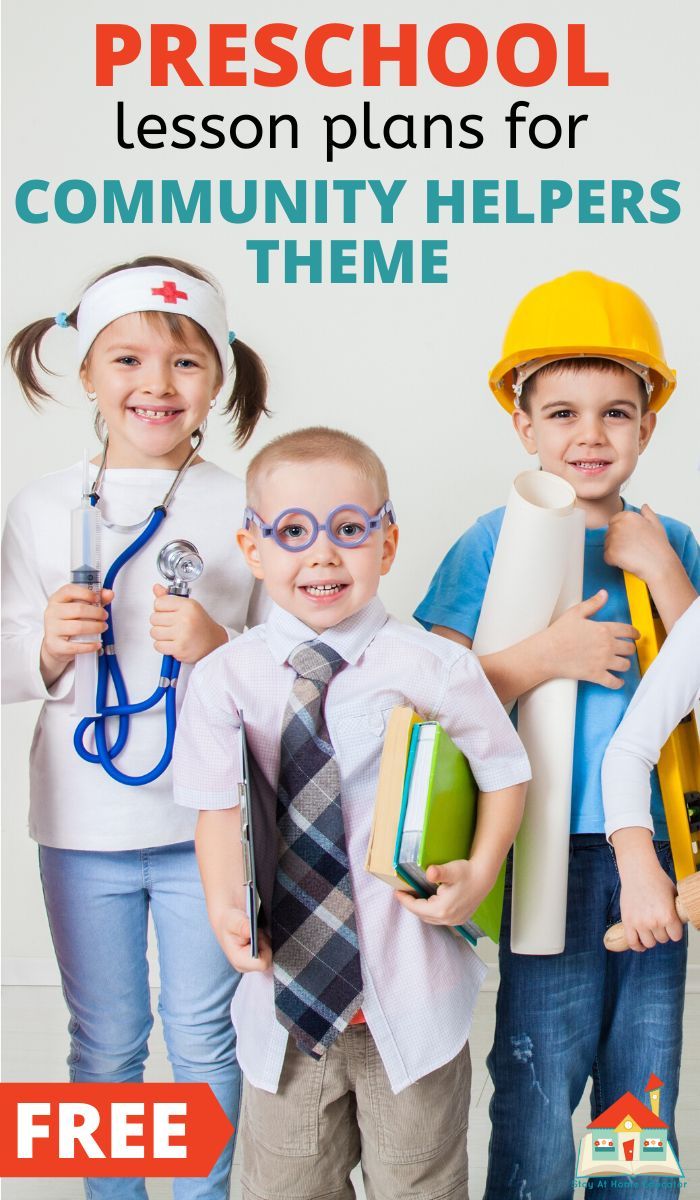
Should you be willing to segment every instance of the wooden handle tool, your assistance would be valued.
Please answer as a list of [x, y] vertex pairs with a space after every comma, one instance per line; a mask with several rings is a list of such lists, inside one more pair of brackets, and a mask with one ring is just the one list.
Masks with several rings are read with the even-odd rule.
[[[675, 903], [679, 919], [685, 924], [691, 923], [696, 929], [700, 929], [700, 873], [696, 873], [681, 880], [678, 886], [678, 892]], [[625, 934], [623, 924], [620, 922], [610, 927], [604, 936], [604, 944], [607, 949], [614, 952], [628, 950], [629, 946]]]

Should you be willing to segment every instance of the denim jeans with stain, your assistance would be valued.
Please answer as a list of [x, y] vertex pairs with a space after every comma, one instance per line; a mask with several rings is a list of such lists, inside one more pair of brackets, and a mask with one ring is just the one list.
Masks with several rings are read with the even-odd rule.
[[[237, 1127], [241, 1084], [229, 1007], [239, 978], [224, 956], [209, 925], [193, 842], [118, 852], [78, 851], [40, 847], [40, 868], [49, 922], [70, 1016], [70, 1080], [80, 1083], [142, 1081], [152, 1020], [146, 951], [149, 909], [153, 918], [157, 941], [161, 981], [158, 1006], [175, 1081], [209, 1083], [231, 1122]], [[180, 1178], [173, 1183], [175, 1200], [227, 1200], [233, 1153], [233, 1138], [226, 1145], [207, 1178]], [[89, 1200], [145, 1200], [147, 1193], [143, 1178], [90, 1177], [83, 1182]]]
[[[687, 937], [643, 952], [610, 953], [604, 948], [603, 937], [608, 926], [620, 920], [620, 883], [613, 851], [602, 834], [571, 836], [565, 950], [560, 955], [528, 956], [510, 952], [510, 866], [508, 872], [499, 955], [500, 975], [494, 1044], [487, 1061], [495, 1090], [490, 1107], [492, 1128], [485, 1200], [570, 1200], [574, 1192], [576, 1157], [571, 1117], [591, 1076], [591, 1120], [597, 1117], [627, 1091], [648, 1107], [644, 1089], [652, 1072], [662, 1080], [660, 1115], [669, 1127], [669, 1139], [677, 1154], [674, 1117], [679, 1085]], [[621, 1185], [634, 1200], [678, 1196], [678, 1187], [668, 1178], [618, 1176], [588, 1181], [589, 1190], [612, 1197]], [[655, 843], [657, 855], [667, 874], [674, 876], [668, 843]]]

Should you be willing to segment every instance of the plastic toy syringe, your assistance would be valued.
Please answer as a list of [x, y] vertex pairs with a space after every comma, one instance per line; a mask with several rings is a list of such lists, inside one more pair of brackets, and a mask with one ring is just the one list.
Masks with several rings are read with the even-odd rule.
[[[98, 508], [90, 503], [89, 452], [85, 449], [83, 459], [83, 478], [81, 504], [71, 512], [71, 582], [86, 587], [92, 592], [101, 593], [100, 548], [101, 516]], [[98, 654], [86, 652], [75, 656], [75, 676], [74, 713], [82, 717], [95, 716], [98, 668]], [[80, 635], [73, 640], [100, 642], [100, 635]]]

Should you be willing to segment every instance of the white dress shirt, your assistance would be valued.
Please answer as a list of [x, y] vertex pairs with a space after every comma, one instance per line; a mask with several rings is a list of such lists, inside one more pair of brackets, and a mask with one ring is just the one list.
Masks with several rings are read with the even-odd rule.
[[617, 829], [631, 827], [654, 829], [650, 813], [650, 773], [658, 761], [661, 749], [676, 726], [693, 709], [700, 699], [700, 598], [697, 598], [675, 623], [660, 652], [645, 674], [606, 752], [602, 767], [602, 783], [606, 834], [609, 839]]
[[[453, 642], [389, 618], [376, 596], [365, 608], [321, 636], [275, 605], [266, 623], [213, 653], [193, 671], [177, 736], [174, 765], [176, 802], [199, 809], [230, 808], [238, 803], [239, 770], [235, 736], [240, 710], [244, 717], [249, 746], [261, 770], [276, 791], [283, 714], [296, 674], [286, 660], [297, 645], [319, 637], [349, 663], [329, 683], [324, 716], [339, 765], [343, 814], [362, 965], [363, 987], [362, 1009], [395, 1093], [454, 1058], [468, 1039], [475, 999], [486, 969], [472, 949], [447, 930], [426, 924], [398, 904], [391, 888], [364, 870], [386, 721], [395, 706], [409, 704], [426, 718], [438, 720], [468, 757], [480, 790], [495, 791], [530, 779], [528, 760], [512, 725], [472, 652]], [[272, 970], [244, 975], [231, 1008], [238, 1035], [237, 1054], [243, 1072], [253, 1085], [276, 1092], [289, 1034], [275, 1018]]]

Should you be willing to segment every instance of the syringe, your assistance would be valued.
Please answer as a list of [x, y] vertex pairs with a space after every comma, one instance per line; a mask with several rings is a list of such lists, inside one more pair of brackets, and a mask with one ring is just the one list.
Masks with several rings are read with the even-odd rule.
[[[85, 449], [83, 460], [83, 479], [81, 504], [71, 512], [71, 583], [87, 587], [92, 592], [101, 594], [100, 549], [101, 516], [98, 508], [90, 503], [89, 456]], [[75, 657], [74, 713], [81, 717], [95, 716], [98, 667], [98, 653], [81, 653]], [[72, 640], [84, 642], [101, 640], [99, 635], [81, 635]]]

